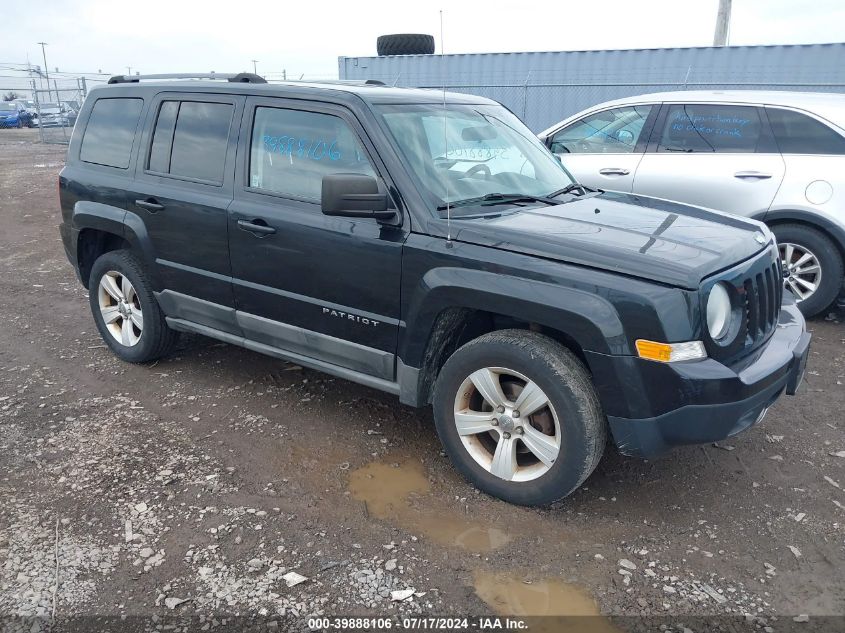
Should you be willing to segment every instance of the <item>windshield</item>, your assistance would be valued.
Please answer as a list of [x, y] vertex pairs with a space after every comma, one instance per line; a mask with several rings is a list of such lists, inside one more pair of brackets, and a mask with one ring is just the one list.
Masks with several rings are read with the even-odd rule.
[[441, 104], [384, 105], [378, 108], [401, 151], [424, 190], [430, 194], [438, 207], [475, 199], [491, 194], [546, 196], [572, 185], [573, 180], [560, 163], [519, 120], [504, 107], [496, 105], [460, 105], [448, 104], [445, 110]]
[[6, 111], [15, 110], [17, 109], [13, 104], [7, 103], [0, 103], [0, 110]]

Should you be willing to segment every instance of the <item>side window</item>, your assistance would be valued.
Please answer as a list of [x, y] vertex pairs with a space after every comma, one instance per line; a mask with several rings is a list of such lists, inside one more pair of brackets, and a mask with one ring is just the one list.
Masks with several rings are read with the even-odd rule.
[[163, 101], [160, 107], [153, 135], [147, 167], [150, 171], [195, 179], [219, 185], [223, 182], [228, 139], [234, 107], [230, 104], [186, 101]]
[[133, 141], [143, 105], [143, 100], [135, 98], [103, 98], [97, 100], [92, 109], [81, 144], [80, 159], [85, 162], [124, 169], [128, 168]]
[[164, 101], [160, 106], [153, 137], [148, 166], [149, 170], [161, 173], [168, 173], [170, 169], [170, 159], [172, 142], [179, 105], [177, 101]]
[[298, 198], [320, 200], [323, 176], [335, 173], [354, 173], [372, 176], [376, 175], [355, 134], [342, 118], [326, 114], [268, 107], [257, 107], [255, 113], [252, 133], [249, 172], [249, 183], [250, 187]]
[[749, 153], [765, 151], [762, 146], [766, 141], [758, 110], [755, 106], [742, 106], [699, 104], [679, 104], [668, 106], [667, 116], [660, 131], [657, 152]]
[[551, 148], [553, 152], [580, 153], [632, 153], [640, 139], [643, 128], [653, 106], [647, 105], [639, 105], [611, 109], [590, 115], [571, 124], [553, 135]]
[[783, 154], [840, 155], [845, 155], [845, 138], [834, 130], [813, 118], [797, 112], [767, 106], [766, 110], [778, 147]]

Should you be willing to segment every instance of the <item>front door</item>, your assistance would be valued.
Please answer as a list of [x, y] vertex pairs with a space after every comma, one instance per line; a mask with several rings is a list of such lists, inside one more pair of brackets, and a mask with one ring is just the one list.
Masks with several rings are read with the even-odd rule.
[[746, 216], [765, 213], [771, 204], [784, 176], [784, 161], [776, 147], [767, 121], [758, 107], [742, 105], [698, 104], [665, 104], [652, 134], [652, 139], [636, 173], [633, 188], [635, 193], [673, 200]]
[[613, 108], [590, 114], [569, 124], [550, 137], [549, 146], [554, 153], [559, 156], [563, 164], [578, 182], [594, 188], [627, 192], [631, 191], [636, 171], [643, 154], [651, 125], [658, 107], [651, 105], [632, 105]]
[[362, 173], [384, 180], [387, 174], [354, 116], [343, 108], [331, 106], [305, 107], [282, 99], [248, 99], [239, 154], [235, 197], [229, 213], [229, 245], [238, 323], [249, 340], [382, 379], [393, 380], [400, 307], [401, 252], [406, 233], [402, 226], [384, 224], [370, 218], [329, 217], [322, 214], [320, 204], [322, 176], [333, 173]]
[[238, 127], [244, 98], [225, 95], [183, 95], [167, 93], [155, 101], [150, 111], [137, 166], [136, 179], [129, 192], [128, 207], [142, 222], [149, 236], [163, 290], [158, 298], [166, 314], [229, 332], [236, 331], [227, 238], [227, 210], [232, 198]]

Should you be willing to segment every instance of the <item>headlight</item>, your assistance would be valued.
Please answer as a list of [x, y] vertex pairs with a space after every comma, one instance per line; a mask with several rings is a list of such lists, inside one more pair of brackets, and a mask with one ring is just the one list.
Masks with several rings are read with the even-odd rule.
[[706, 310], [707, 325], [710, 336], [715, 341], [719, 341], [725, 337], [730, 329], [732, 308], [730, 297], [726, 284], [722, 281], [712, 287], [708, 298]]

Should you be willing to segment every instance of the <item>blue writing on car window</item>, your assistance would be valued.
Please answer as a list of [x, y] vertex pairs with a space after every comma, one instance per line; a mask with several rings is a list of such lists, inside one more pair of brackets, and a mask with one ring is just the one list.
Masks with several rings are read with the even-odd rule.
[[732, 116], [723, 116], [716, 114], [705, 116], [690, 114], [679, 110], [674, 113], [672, 120], [672, 129], [679, 131], [685, 130], [707, 135], [742, 137], [744, 127], [751, 123], [750, 119]]
[[342, 155], [337, 140], [309, 139], [288, 135], [263, 135], [262, 139], [264, 151], [272, 153], [318, 161], [326, 159], [333, 161], [341, 160]]

